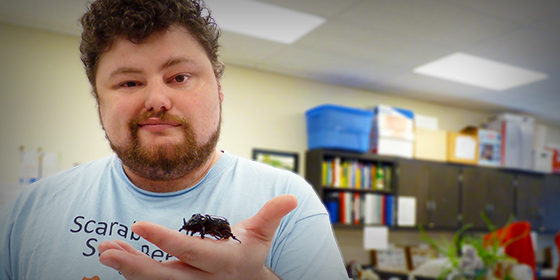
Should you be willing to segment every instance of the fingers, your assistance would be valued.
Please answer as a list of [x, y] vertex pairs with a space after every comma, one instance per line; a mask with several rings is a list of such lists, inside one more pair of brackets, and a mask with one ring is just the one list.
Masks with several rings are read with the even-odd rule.
[[265, 242], [271, 242], [274, 236], [274, 234], [280, 223], [282, 218], [297, 207], [298, 202], [296, 196], [289, 194], [277, 196], [267, 202], [256, 215], [239, 223], [239, 226], [244, 227], [256, 237]]
[[111, 241], [103, 242], [99, 245], [98, 249], [100, 253], [100, 262], [105, 265], [113, 268], [117, 270], [121, 270], [122, 259], [128, 259], [130, 255], [135, 256], [142, 255], [142, 253], [138, 251], [130, 245], [124, 241], [120, 240]]
[[101, 255], [105, 251], [113, 249], [118, 250], [125, 252], [134, 253], [132, 254], [141, 253], [136, 250], [136, 249], [126, 242], [121, 240], [117, 240], [108, 242], [103, 242], [99, 245], [98, 249]]
[[152, 259], [140, 252], [124, 241], [120, 240], [110, 241], [102, 242], [98, 247], [100, 254], [99, 261], [103, 264], [121, 272], [124, 275], [133, 275], [143, 266], [147, 263], [154, 261]]
[[[231, 253], [226, 252], [236, 252], [231, 246], [239, 245], [237, 241], [230, 240], [214, 240], [211, 238], [202, 239], [197, 236], [190, 236], [175, 230], [167, 228], [157, 224], [142, 221], [132, 225], [131, 230], [155, 245], [164, 251], [184, 262], [201, 270], [209, 272], [214, 272], [222, 268], [218, 264], [230, 256]], [[208, 260], [213, 260], [213, 262], [208, 262]]]
[[161, 278], [168, 279], [182, 279], [186, 274], [200, 278], [204, 276], [204, 272], [194, 268], [181, 261], [176, 260], [163, 262], [159, 262], [152, 259], [143, 253], [137, 250], [124, 241], [120, 240], [102, 242], [98, 247], [100, 254], [100, 262], [105, 265], [119, 271], [126, 279], [133, 279], [137, 280], [148, 279], [157, 279]]

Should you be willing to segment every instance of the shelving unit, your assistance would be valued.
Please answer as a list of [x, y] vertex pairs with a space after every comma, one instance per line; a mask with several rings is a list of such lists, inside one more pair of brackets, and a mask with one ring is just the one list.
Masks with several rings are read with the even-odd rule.
[[394, 225], [396, 204], [396, 163], [395, 158], [370, 154], [355, 153], [332, 150], [317, 149], [306, 152], [306, 179], [312, 185], [331, 213], [331, 221], [335, 227], [359, 227], [365, 225]]
[[[340, 193], [349, 193], [351, 197], [359, 197], [361, 208], [351, 210], [363, 213], [365, 201], [364, 197], [372, 194], [393, 197], [392, 213], [396, 217], [397, 196], [414, 197], [416, 201], [416, 224], [422, 224], [425, 229], [454, 231], [466, 224], [473, 224], [473, 230], [487, 231], [488, 227], [481, 217], [483, 211], [494, 226], [501, 227], [513, 216], [516, 220], [526, 220], [530, 222], [534, 231], [541, 233], [556, 233], [560, 227], [560, 204], [556, 202], [560, 192], [560, 174], [547, 174], [531, 171], [442, 162], [427, 161], [323, 149], [315, 149], [306, 152], [306, 178], [329, 209], [329, 202], [336, 198], [340, 201]], [[335, 158], [340, 162], [354, 162], [384, 166], [391, 174], [384, 190], [371, 187], [356, 188], [334, 184], [325, 179], [326, 170], [323, 162], [332, 162]], [[335, 228], [361, 228], [365, 225], [382, 225], [383, 222], [368, 222], [362, 217], [355, 221], [340, 223], [341, 219], [332, 221]], [[393, 221], [389, 226], [393, 229], [399, 229]]]

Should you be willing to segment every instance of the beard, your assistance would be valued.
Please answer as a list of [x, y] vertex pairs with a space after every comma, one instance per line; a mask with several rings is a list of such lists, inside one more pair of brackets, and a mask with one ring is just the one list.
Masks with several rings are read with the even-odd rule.
[[[114, 145], [106, 134], [106, 136], [113, 150], [121, 160], [123, 164], [129, 168], [138, 175], [144, 178], [156, 181], [167, 181], [183, 177], [198, 169], [208, 160], [216, 148], [220, 133], [221, 119], [221, 107], [220, 110], [220, 119], [217, 127], [206, 142], [199, 145], [196, 140], [196, 135], [190, 123], [187, 119], [171, 115], [164, 112], [157, 114], [147, 112], [138, 116], [129, 123], [129, 130], [131, 134], [131, 141], [121, 146]], [[184, 141], [176, 144], [171, 144], [155, 146], [143, 146], [138, 135], [138, 124], [151, 117], [157, 117], [164, 121], [172, 121], [180, 123], [184, 130]]]

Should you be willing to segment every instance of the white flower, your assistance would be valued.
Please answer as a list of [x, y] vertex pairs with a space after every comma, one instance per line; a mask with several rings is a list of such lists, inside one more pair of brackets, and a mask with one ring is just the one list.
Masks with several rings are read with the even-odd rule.
[[462, 247], [462, 257], [458, 268], [466, 274], [470, 275], [474, 275], [476, 271], [484, 268], [483, 262], [478, 255], [477, 250], [472, 246], [467, 244]]

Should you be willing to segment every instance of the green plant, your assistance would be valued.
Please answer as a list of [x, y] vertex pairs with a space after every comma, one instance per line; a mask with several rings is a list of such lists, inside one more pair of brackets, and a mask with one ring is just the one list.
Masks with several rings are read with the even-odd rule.
[[[418, 226], [423, 239], [436, 249], [443, 256], [447, 258], [449, 262], [449, 266], [443, 268], [441, 273], [437, 279], [486, 279], [489, 270], [492, 276], [501, 279], [507, 280], [512, 278], [509, 274], [509, 269], [500, 268], [499, 264], [504, 264], [504, 266], [517, 264], [517, 260], [510, 257], [504, 252], [504, 248], [510, 244], [526, 236], [529, 232], [523, 234], [515, 238], [510, 239], [504, 242], [505, 236], [503, 232], [498, 231], [485, 214], [481, 213], [482, 218], [485, 222], [490, 232], [486, 238], [473, 235], [466, 235], [467, 231], [472, 228], [472, 224], [467, 224], [461, 227], [455, 234], [451, 243], [443, 234], [442, 241], [438, 244], [433, 238], [429, 237], [421, 224]], [[514, 220], [510, 218], [505, 226], [509, 225]]]

